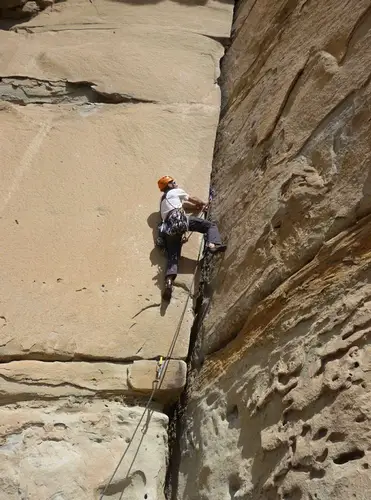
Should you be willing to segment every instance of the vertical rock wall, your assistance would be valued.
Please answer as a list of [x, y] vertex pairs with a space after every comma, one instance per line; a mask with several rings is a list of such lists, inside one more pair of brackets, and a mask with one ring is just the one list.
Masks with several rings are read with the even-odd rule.
[[219, 41], [229, 37], [233, 4], [228, 1], [161, 1], [69, 0], [62, 3], [13, 1], [0, 2], [0, 9], [11, 9], [5, 15], [36, 12], [40, 6], [46, 10], [26, 22], [7, 21], [8, 30], [0, 31], [0, 161], [0, 226], [1, 248], [0, 334], [0, 500], [97, 500], [107, 485], [105, 498], [127, 500], [162, 499], [167, 457], [167, 419], [163, 407], [185, 384], [185, 359], [193, 316], [189, 303], [166, 379], [111, 485], [108, 481], [139, 422], [156, 373], [156, 358], [167, 353], [191, 285], [199, 242], [195, 236], [186, 247], [173, 302], [167, 307], [161, 301], [164, 259], [153, 247], [153, 236], [158, 220], [159, 193], [156, 182], [161, 175], [171, 174], [187, 189], [202, 197], [207, 194], [211, 160], [219, 111], [219, 61], [224, 49]]
[[217, 261], [210, 276], [210, 294], [199, 334], [198, 359], [205, 358], [201, 367], [194, 367], [189, 385], [180, 441], [180, 466], [172, 498], [187, 500], [315, 500], [370, 499], [371, 483], [370, 325], [371, 319], [371, 8], [370, 0], [289, 0], [244, 0], [237, 5], [232, 40], [222, 67], [225, 104], [218, 133], [212, 179], [216, 194], [213, 212], [229, 242], [228, 252]]

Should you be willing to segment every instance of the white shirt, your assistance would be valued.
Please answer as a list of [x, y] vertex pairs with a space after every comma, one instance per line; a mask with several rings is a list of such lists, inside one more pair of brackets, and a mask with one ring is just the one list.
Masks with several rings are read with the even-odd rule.
[[175, 188], [168, 191], [165, 196], [161, 203], [161, 214], [162, 220], [166, 220], [169, 213], [174, 209], [181, 208], [184, 201], [188, 200], [189, 196], [183, 189], [179, 188]]

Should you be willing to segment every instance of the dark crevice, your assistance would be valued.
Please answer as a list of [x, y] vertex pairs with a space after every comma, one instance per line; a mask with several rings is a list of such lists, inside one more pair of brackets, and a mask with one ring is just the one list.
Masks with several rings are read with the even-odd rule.
[[333, 459], [334, 463], [340, 465], [344, 464], [350, 461], [357, 460], [362, 458], [365, 456], [365, 452], [362, 450], [355, 449], [348, 452], [341, 453], [339, 456]]
[[313, 440], [317, 440], [321, 439], [327, 435], [328, 431], [327, 429], [322, 427], [317, 431], [313, 437]]
[[[181, 458], [180, 437], [182, 435], [184, 422], [183, 421], [188, 401], [188, 391], [190, 380], [188, 375], [185, 389], [183, 391], [177, 403], [174, 404], [167, 413], [169, 417], [168, 437], [169, 443], [169, 464], [166, 471], [165, 488], [165, 498], [168, 500], [176, 500], [178, 488], [178, 473], [180, 469]], [[197, 300], [195, 308], [195, 319], [191, 331], [187, 361], [187, 370], [188, 374], [192, 368], [195, 368], [195, 365], [202, 366], [203, 359], [197, 359], [197, 353], [201, 353], [199, 331], [205, 312], [204, 300], [202, 291], [204, 286], [200, 283], [200, 293]]]
[[20, 0], [11, 2], [0, 2], [0, 30], [10, 30], [21, 23], [27, 22], [36, 16], [45, 9], [53, 4], [64, 2], [65, 0], [30, 0], [32, 1], [24, 0], [25, 1]]
[[214, 36], [209, 34], [203, 33], [201, 33], [201, 36], [204, 36], [219, 43], [226, 49], [230, 46], [230, 37], [228, 37]]
[[[194, 374], [200, 370], [204, 361], [203, 337], [200, 333], [200, 328], [207, 313], [211, 302], [212, 291], [210, 288], [210, 276], [214, 262], [210, 256], [205, 256], [202, 260], [201, 274], [198, 289], [197, 299], [195, 303], [194, 310], [195, 318], [191, 330], [187, 360], [187, 378], [186, 385], [178, 401], [166, 412], [169, 417], [169, 429], [168, 433], [169, 445], [169, 464], [167, 468], [165, 483], [165, 498], [168, 500], [177, 500], [178, 484], [178, 476], [182, 456], [181, 443], [180, 437], [184, 431], [184, 423], [185, 411], [188, 405], [188, 399], [189, 389], [192, 382], [192, 378], [189, 374]], [[232, 411], [239, 412], [236, 406]], [[205, 218], [210, 219], [209, 213]]]
[[317, 456], [316, 460], [321, 463], [325, 461], [328, 456], [328, 450], [329, 449], [325, 448], [322, 453], [318, 456]]
[[17, 105], [40, 104], [61, 104], [65, 103], [78, 104], [85, 104], [89, 103], [98, 104], [119, 104], [156, 103], [156, 101], [137, 98], [130, 95], [117, 92], [105, 92], [97, 90], [95, 82], [83, 81], [73, 82], [62, 80], [53, 81], [27, 77], [28, 76], [0, 76], [0, 100], [7, 101]]
[[[106, 363], [117, 364], [130, 363], [134, 361], [144, 360], [149, 361], [159, 361], [161, 355], [150, 357], [137, 356], [137, 355], [122, 357], [115, 357], [107, 355], [99, 356], [84, 354], [68, 354], [52, 353], [48, 354], [44, 352], [33, 352], [33, 353], [1, 355], [0, 358], [0, 365], [14, 361], [25, 361], [54, 362], [58, 361], [63, 362], [72, 362]], [[172, 360], [183, 360], [183, 357], [171, 357]]]
[[327, 441], [333, 442], [334, 443], [338, 442], [342, 442], [346, 440], [346, 436], [347, 437], [345, 433], [341, 432], [334, 431], [328, 436]]
[[309, 473], [310, 477], [310, 479], [317, 478], [323, 478], [326, 473], [325, 470], [321, 469], [316, 469], [309, 465], [302, 464], [298, 464], [292, 467], [293, 471]]
[[[231, 28], [231, 34], [226, 43], [223, 45], [225, 49], [224, 56], [220, 60], [220, 75], [217, 82], [219, 86], [221, 94], [221, 99], [219, 117], [219, 124], [223, 117], [223, 111], [227, 104], [228, 100], [228, 96], [226, 90], [225, 80], [227, 71], [225, 69], [225, 65], [226, 55], [235, 38], [235, 34], [233, 30], [237, 17], [237, 11], [239, 7], [243, 2], [240, 0], [235, 0], [233, 12], [233, 16]], [[213, 156], [215, 156], [217, 145], [217, 139], [214, 144], [214, 149]]]
[[323, 469], [313, 469], [310, 473], [310, 479], [319, 479], [323, 478], [326, 474], [326, 471]]
[[304, 437], [305, 436], [311, 431], [311, 429], [310, 425], [306, 424], [304, 424], [302, 428], [301, 435], [302, 436]]
[[360, 423], [366, 421], [367, 419], [366, 415], [362, 414], [360, 414], [355, 418], [355, 422]]
[[237, 428], [239, 424], [239, 411], [237, 405], [233, 405], [231, 408], [227, 409], [226, 419], [227, 419], [229, 428]]
[[113, 31], [120, 28], [120, 24], [108, 24], [102, 25], [97, 23], [83, 22], [75, 22], [77, 23], [62, 25], [64, 24], [49, 25], [38, 25], [34, 24], [31, 26], [24, 26], [18, 25], [14, 26], [11, 30], [17, 33], [24, 33], [22, 32], [31, 33], [61, 32], [68, 31], [86, 31], [90, 30], [99, 31]]

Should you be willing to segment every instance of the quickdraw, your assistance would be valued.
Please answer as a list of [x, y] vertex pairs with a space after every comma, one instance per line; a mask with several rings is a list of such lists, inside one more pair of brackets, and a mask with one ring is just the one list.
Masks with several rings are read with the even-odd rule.
[[157, 364], [156, 371], [156, 381], [159, 381], [161, 376], [162, 367], [163, 363], [163, 358], [161, 355], [160, 358]]

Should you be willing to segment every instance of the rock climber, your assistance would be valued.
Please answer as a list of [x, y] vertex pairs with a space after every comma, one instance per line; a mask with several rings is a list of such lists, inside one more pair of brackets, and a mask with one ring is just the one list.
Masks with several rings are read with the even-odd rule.
[[186, 201], [186, 206], [192, 209], [203, 210], [207, 209], [207, 204], [198, 198], [188, 194], [180, 188], [172, 176], [163, 176], [158, 181], [158, 187], [163, 194], [161, 200], [160, 207], [162, 222], [162, 231], [165, 238], [167, 258], [167, 265], [165, 277], [165, 286], [163, 294], [163, 299], [170, 301], [173, 287], [173, 282], [177, 275], [178, 269], [178, 264], [181, 252], [182, 242], [182, 237], [186, 231], [197, 232], [206, 234], [206, 249], [213, 254], [225, 251], [227, 247], [223, 244], [216, 224], [200, 217], [186, 215], [183, 206]]

